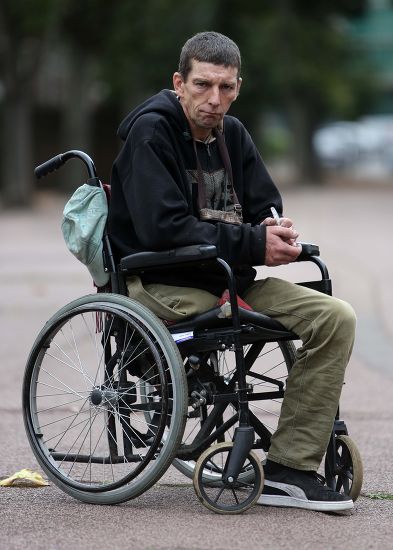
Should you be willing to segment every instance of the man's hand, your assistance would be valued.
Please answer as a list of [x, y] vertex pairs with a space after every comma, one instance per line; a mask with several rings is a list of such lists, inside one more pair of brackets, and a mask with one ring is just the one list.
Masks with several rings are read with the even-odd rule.
[[[292, 228], [293, 228], [293, 221], [288, 218], [284, 217], [279, 219], [279, 225], [283, 227]], [[275, 225], [277, 225], [277, 221], [273, 218], [271, 217], [267, 217], [269, 218], [264, 219], [262, 223], [264, 225], [270, 226]]]
[[290, 263], [296, 260], [301, 252], [302, 248], [295, 243], [299, 235], [292, 227], [288, 227], [266, 224], [266, 240], [265, 261], [265, 265], [273, 267]]

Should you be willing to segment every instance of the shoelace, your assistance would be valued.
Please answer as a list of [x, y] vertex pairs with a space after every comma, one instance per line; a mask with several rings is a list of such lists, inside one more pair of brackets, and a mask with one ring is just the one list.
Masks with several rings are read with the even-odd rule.
[[313, 472], [307, 472], [308, 475], [313, 478], [327, 489], [332, 491], [332, 490], [326, 483], [326, 478], [317, 472], [311, 471]]
[[311, 476], [318, 480], [318, 481], [324, 485], [326, 482], [326, 481], [325, 477], [320, 474], [316, 472], [309, 472]]

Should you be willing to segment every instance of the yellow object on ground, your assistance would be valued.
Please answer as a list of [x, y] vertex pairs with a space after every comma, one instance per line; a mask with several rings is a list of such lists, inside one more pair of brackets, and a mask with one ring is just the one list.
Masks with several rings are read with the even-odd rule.
[[15, 486], [22, 487], [37, 487], [48, 486], [49, 484], [42, 476], [42, 475], [30, 469], [22, 469], [11, 476], [7, 478], [0, 481], [0, 486], [7, 487]]

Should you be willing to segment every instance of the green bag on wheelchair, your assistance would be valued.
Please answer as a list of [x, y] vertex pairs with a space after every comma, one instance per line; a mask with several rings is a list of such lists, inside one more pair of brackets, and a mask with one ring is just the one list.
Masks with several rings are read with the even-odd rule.
[[108, 212], [108, 206], [105, 192], [102, 187], [97, 187], [85, 183], [76, 190], [64, 207], [62, 223], [61, 227], [64, 239], [68, 248], [73, 255], [87, 267], [97, 287], [101, 287], [107, 284], [109, 280], [109, 274], [104, 270], [103, 251], [103, 238]]

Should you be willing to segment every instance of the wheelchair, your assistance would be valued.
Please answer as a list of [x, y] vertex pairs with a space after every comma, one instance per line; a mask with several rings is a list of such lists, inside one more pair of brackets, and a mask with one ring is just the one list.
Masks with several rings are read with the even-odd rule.
[[[219, 257], [215, 246], [200, 245], [159, 252], [140, 252], [124, 258], [115, 265], [108, 236], [105, 231], [103, 240], [105, 270], [110, 274], [110, 284], [99, 292], [81, 297], [64, 306], [49, 319], [36, 338], [27, 361], [23, 385], [23, 414], [27, 436], [36, 459], [48, 477], [64, 492], [81, 501], [93, 504], [117, 504], [137, 497], [154, 485], [172, 464], [192, 480], [198, 499], [214, 513], [235, 514], [249, 509], [260, 496], [264, 483], [263, 466], [278, 419], [287, 376], [295, 361], [297, 336], [269, 317], [238, 305], [234, 276], [229, 265]], [[158, 267], [188, 265], [195, 263], [217, 263], [226, 272], [229, 294], [227, 302], [201, 314], [170, 324], [158, 318], [144, 306], [127, 296], [126, 278]], [[338, 410], [325, 460], [325, 476], [329, 486], [356, 499], [361, 491], [363, 462]], [[74, 158], [81, 160], [87, 168], [89, 185], [102, 186], [91, 158], [82, 151], [73, 150], [56, 156], [35, 169], [37, 178], [46, 175]], [[314, 262], [320, 271], [321, 280], [299, 283], [331, 295], [331, 280], [316, 245], [304, 244], [299, 260]]]

